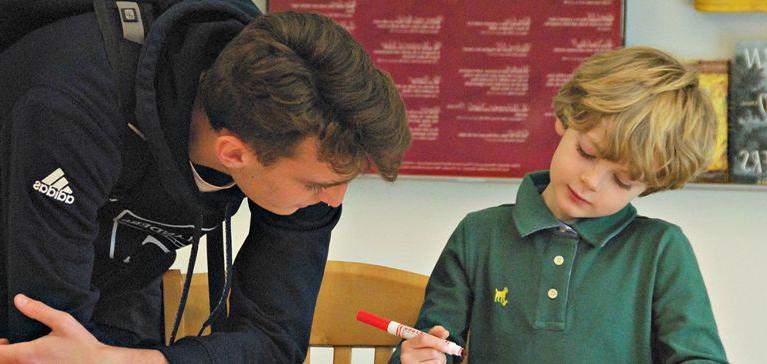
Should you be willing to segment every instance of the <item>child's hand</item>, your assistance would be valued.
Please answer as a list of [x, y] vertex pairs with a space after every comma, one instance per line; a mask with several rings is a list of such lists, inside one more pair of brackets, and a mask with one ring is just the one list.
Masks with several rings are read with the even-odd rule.
[[429, 330], [429, 334], [434, 336], [424, 335], [419, 335], [411, 339], [404, 341], [401, 346], [400, 361], [403, 364], [418, 363], [446, 363], [446, 354], [443, 353], [448, 349], [448, 344], [444, 341], [436, 338], [446, 339], [450, 333], [443, 327], [438, 325]]

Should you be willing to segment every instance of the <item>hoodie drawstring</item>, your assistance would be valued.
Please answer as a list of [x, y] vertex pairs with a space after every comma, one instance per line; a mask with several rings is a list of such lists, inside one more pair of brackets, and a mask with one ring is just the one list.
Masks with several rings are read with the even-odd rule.
[[[225, 267], [225, 283], [216, 305], [196, 335], [200, 336], [207, 326], [211, 325], [221, 312], [231, 289], [233, 267], [232, 250], [231, 217], [229, 216], [230, 204], [226, 204], [224, 213], [225, 219], [222, 227], [225, 231], [225, 236], [224, 241], [226, 260]], [[183, 288], [169, 343], [170, 346], [175, 343], [176, 337], [180, 323], [186, 304], [193, 274], [202, 231], [203, 216], [201, 213], [198, 217], [193, 236], [191, 256], [190, 256]]]
[[223, 228], [225, 229], [224, 242], [226, 259], [224, 277], [225, 275], [225, 281], [223, 289], [215, 307], [201, 327], [196, 336], [201, 336], [206, 327], [211, 325], [221, 313], [224, 306], [225, 305], [231, 289], [233, 269], [232, 250], [231, 219], [229, 215], [230, 204], [225, 205], [225, 219]]
[[199, 241], [202, 235], [203, 215], [201, 212], [197, 218], [195, 225], [193, 236], [191, 256], [190, 256], [188, 264], [187, 271], [180, 300], [169, 343], [169, 345], [174, 344], [187, 299], [196, 260], [199, 245]]

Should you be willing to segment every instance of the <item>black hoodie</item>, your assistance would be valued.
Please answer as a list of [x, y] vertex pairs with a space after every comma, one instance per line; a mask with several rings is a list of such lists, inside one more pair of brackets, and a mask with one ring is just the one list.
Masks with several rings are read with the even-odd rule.
[[[213, 193], [199, 193], [191, 173], [187, 145], [192, 105], [200, 73], [211, 65], [220, 51], [259, 11], [249, 0], [233, 1], [185, 1], [174, 6], [156, 19], [146, 38], [136, 72], [136, 119], [124, 120], [117, 102], [117, 82], [108, 62], [94, 13], [88, 13], [63, 19], [36, 30], [0, 54], [0, 274], [0, 336], [15, 342], [32, 340], [47, 333], [46, 327], [23, 316], [12, 305], [13, 296], [21, 292], [68, 312], [104, 342], [126, 345], [120, 338], [110, 337], [93, 315], [101, 293], [137, 288], [156, 280], [172, 264], [177, 248], [194, 243], [195, 230], [213, 231], [236, 210], [244, 196], [236, 187]], [[324, 269], [331, 230], [338, 220], [341, 210], [318, 204], [288, 216], [277, 216], [248, 201], [251, 212], [250, 231], [234, 263], [230, 313], [222, 330], [206, 337], [184, 338], [172, 346], [159, 348], [171, 362], [262, 363], [300, 363], [305, 355], [315, 301]]]

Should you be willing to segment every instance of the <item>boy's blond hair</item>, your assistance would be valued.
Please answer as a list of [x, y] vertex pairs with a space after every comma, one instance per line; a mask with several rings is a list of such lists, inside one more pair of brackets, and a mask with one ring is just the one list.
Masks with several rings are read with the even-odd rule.
[[642, 195], [647, 195], [662, 190], [679, 188], [709, 165], [716, 140], [716, 121], [714, 111], [708, 99], [699, 88], [697, 74], [683, 65], [673, 57], [656, 49], [644, 47], [631, 47], [594, 55], [577, 68], [572, 79], [564, 85], [554, 99], [554, 109], [557, 116], [566, 128], [571, 127], [580, 132], [586, 132], [599, 125], [604, 126], [606, 131], [599, 157], [627, 166], [630, 177], [646, 184], [647, 188]]

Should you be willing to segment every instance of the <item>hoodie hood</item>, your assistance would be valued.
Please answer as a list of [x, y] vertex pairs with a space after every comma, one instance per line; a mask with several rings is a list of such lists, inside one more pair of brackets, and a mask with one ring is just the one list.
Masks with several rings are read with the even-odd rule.
[[[211, 66], [220, 52], [255, 16], [262, 14], [250, 0], [206, 1], [191, 1], [181, 2], [171, 7], [154, 21], [147, 35], [137, 66], [135, 85], [136, 99], [136, 125], [143, 134], [157, 166], [163, 188], [181, 204], [196, 210], [206, 211], [214, 207], [208, 199], [203, 200], [195, 185], [189, 163], [188, 142], [192, 109], [197, 89], [200, 74]], [[243, 195], [237, 188], [214, 195], [227, 200], [241, 199]]]

